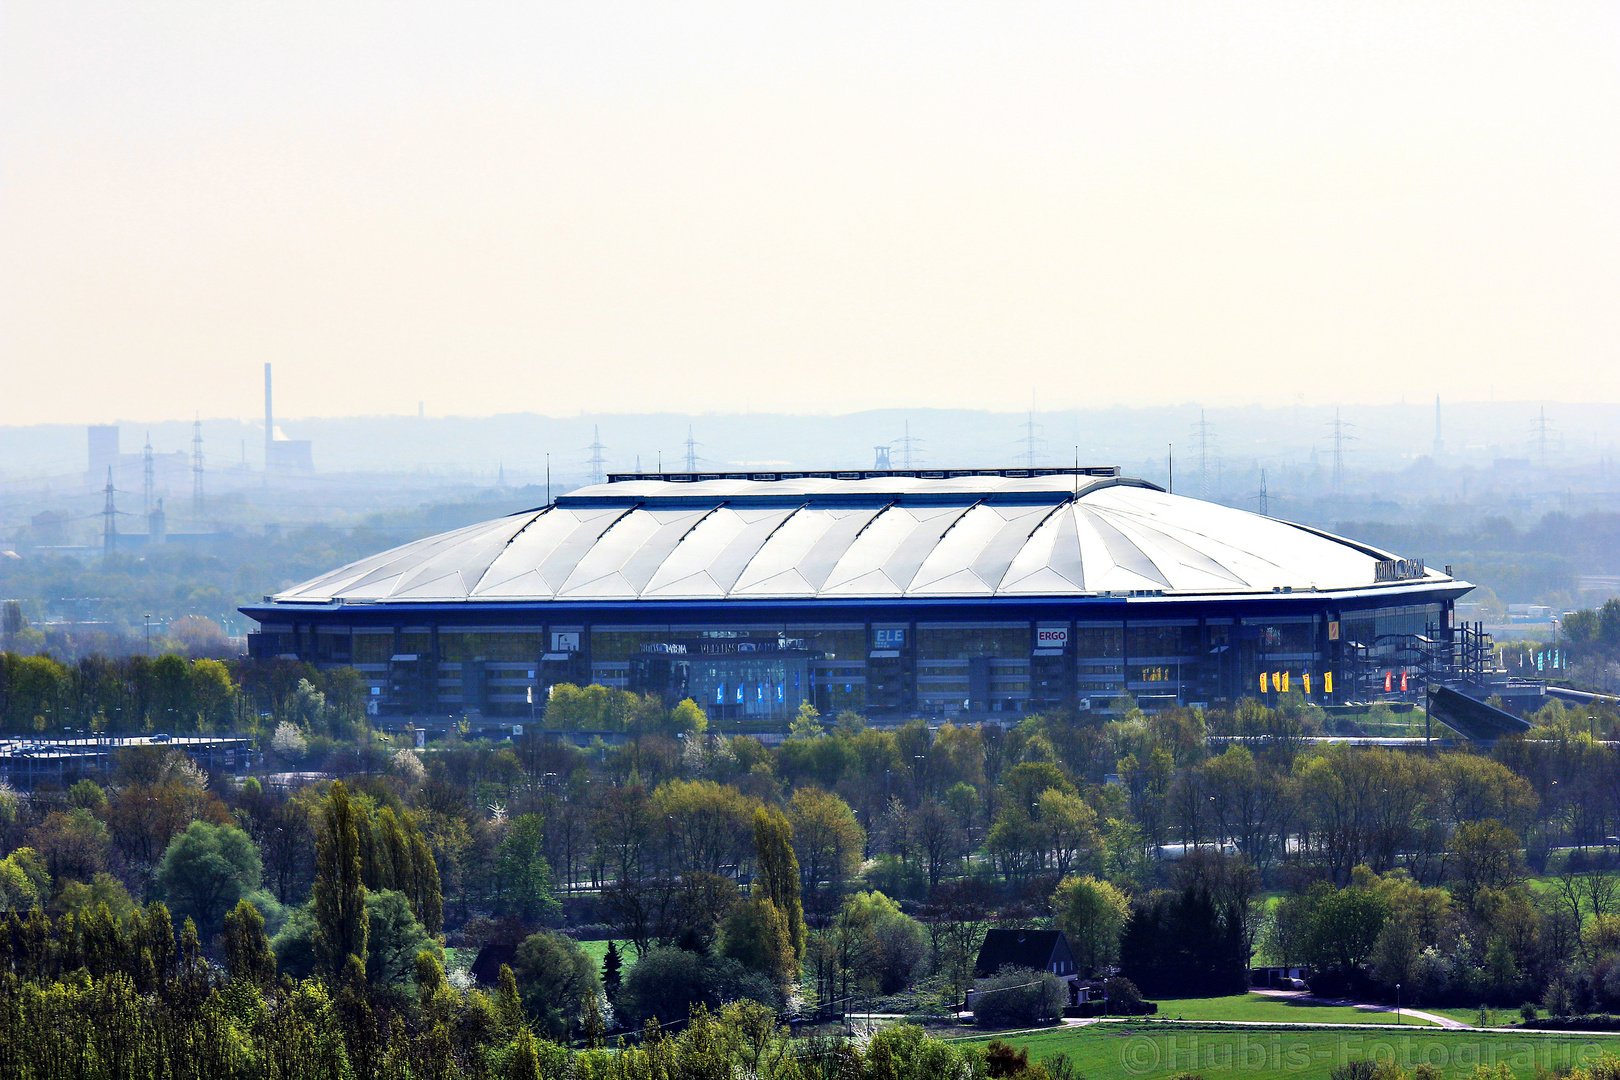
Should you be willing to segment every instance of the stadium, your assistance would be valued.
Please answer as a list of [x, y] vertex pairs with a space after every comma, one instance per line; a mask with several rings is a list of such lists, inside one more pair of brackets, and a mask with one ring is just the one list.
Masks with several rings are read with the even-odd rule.
[[1050, 709], [1105, 709], [1127, 692], [1149, 707], [1295, 692], [1327, 704], [1400, 687], [1401, 674], [1457, 664], [1453, 603], [1473, 586], [1411, 560], [1308, 527], [1178, 495], [1109, 467], [948, 471], [615, 475], [538, 508], [417, 541], [354, 563], [241, 609], [261, 626], [250, 639], [251, 654], [357, 667], [368, 684], [372, 713], [382, 717], [537, 717], [552, 685], [594, 683], [698, 701], [715, 721], [776, 722], [811, 702], [819, 711], [984, 720]]

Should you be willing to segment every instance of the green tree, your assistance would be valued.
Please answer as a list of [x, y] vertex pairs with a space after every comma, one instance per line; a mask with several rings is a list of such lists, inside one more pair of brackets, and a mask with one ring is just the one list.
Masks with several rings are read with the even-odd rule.
[[344, 784], [334, 781], [323, 809], [323, 825], [317, 847], [317, 868], [311, 904], [315, 930], [314, 951], [322, 968], [335, 975], [341, 971], [348, 957], [355, 956], [362, 966], [366, 963], [369, 923], [363, 879], [357, 815]]
[[259, 887], [262, 874], [262, 866], [257, 848], [243, 831], [233, 826], [217, 826], [196, 820], [170, 843], [160, 859], [154, 878], [159, 891], [175, 914], [194, 918], [205, 937], [219, 932], [226, 914], [241, 898]]
[[518, 948], [512, 967], [526, 1010], [548, 1030], [561, 1037], [567, 1037], [584, 1012], [586, 999], [595, 997], [601, 988], [594, 965], [574, 940], [543, 931], [526, 938]]
[[368, 981], [375, 986], [405, 986], [414, 978], [418, 956], [424, 951], [440, 957], [441, 947], [416, 918], [405, 895], [395, 890], [384, 890], [366, 895], [367, 922], [368, 926], [366, 974]]
[[761, 807], [754, 812], [754, 835], [759, 875], [759, 885], [784, 918], [789, 941], [796, 959], [803, 960], [806, 942], [801, 896], [801, 878], [799, 864], [792, 845], [792, 827], [784, 814], [777, 810]]
[[1498, 821], [1489, 820], [1468, 822], [1458, 826], [1453, 838], [1454, 862], [1451, 873], [1453, 888], [1459, 902], [1466, 907], [1473, 907], [1476, 895], [1483, 889], [1501, 890], [1511, 888], [1522, 880], [1525, 872], [1522, 854], [1522, 842], [1518, 834]]
[[1369, 890], [1354, 888], [1336, 889], [1320, 885], [1311, 910], [1308, 935], [1309, 963], [1320, 970], [1335, 967], [1348, 971], [1363, 964], [1371, 954], [1388, 915], [1388, 903], [1382, 896]]
[[[366, 981], [375, 986], [406, 985], [415, 976], [417, 956], [425, 949], [439, 956], [440, 946], [414, 916], [404, 895], [392, 889], [367, 893], [365, 898], [367, 959], [361, 970]], [[317, 913], [313, 902], [295, 911], [271, 943], [278, 966], [291, 977], [300, 978], [325, 971], [329, 953], [323, 951]]]
[[238, 902], [234, 910], [225, 916], [223, 941], [227, 970], [233, 979], [240, 979], [259, 987], [268, 987], [275, 979], [275, 959], [264, 933], [264, 919], [255, 906], [244, 898]]
[[540, 1064], [536, 1050], [536, 1041], [534, 1035], [527, 1027], [522, 1027], [513, 1042], [507, 1065], [506, 1080], [541, 1080]]
[[764, 893], [756, 893], [749, 901], [735, 906], [722, 926], [720, 953], [735, 960], [746, 968], [769, 976], [785, 991], [797, 980], [799, 959], [793, 947], [786, 920], [780, 908]]
[[32, 848], [22, 846], [0, 861], [0, 911], [24, 912], [41, 904], [50, 891], [50, 876], [43, 858]]
[[529, 922], [555, 921], [561, 914], [560, 902], [554, 896], [550, 866], [544, 857], [545, 831], [542, 821], [536, 814], [524, 814], [512, 821], [497, 848], [496, 865], [500, 891], [499, 903], [502, 910]]
[[694, 700], [687, 698], [678, 703], [671, 711], [669, 725], [671, 733], [682, 734], [690, 738], [701, 736], [708, 728], [708, 719], [705, 712]]
[[1094, 973], [1113, 963], [1118, 954], [1119, 939], [1130, 913], [1129, 898], [1114, 885], [1089, 876], [1067, 877], [1059, 884], [1051, 899], [1054, 922], [1065, 934], [1075, 954], [1077, 962], [1085, 973]]
[[601, 972], [601, 983], [604, 992], [610, 1002], [616, 999], [622, 984], [622, 958], [615, 940], [610, 940], [604, 956]]
[[833, 897], [842, 891], [843, 884], [859, 867], [867, 835], [848, 804], [838, 796], [813, 786], [797, 788], [788, 803], [786, 813], [792, 828], [792, 842], [802, 873], [804, 887], [812, 897], [826, 884]]
[[884, 994], [893, 994], [908, 986], [926, 956], [926, 938], [920, 924], [900, 911], [898, 904], [880, 891], [857, 892], [846, 899], [838, 919], [845, 941], [846, 967], [860, 985]]

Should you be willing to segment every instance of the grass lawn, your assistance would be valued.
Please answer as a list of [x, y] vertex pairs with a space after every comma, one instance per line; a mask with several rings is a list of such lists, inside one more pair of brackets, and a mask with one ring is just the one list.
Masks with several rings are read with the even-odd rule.
[[[593, 960], [599, 972], [609, 944], [608, 940], [585, 940], [577, 942], [582, 951]], [[620, 940], [617, 945], [621, 959], [621, 975], [627, 975], [634, 962], [634, 948], [628, 940]]]
[[[1167, 1019], [1226, 1021], [1263, 1021], [1289, 1023], [1321, 1023], [1396, 1024], [1395, 1014], [1289, 998], [1280, 998], [1257, 994], [1241, 994], [1221, 997], [1159, 1000], [1158, 1018]], [[1402, 1023], [1420, 1027], [1432, 1026], [1429, 1021], [1421, 1021], [1403, 1013]]]
[[[1479, 1007], [1469, 1008], [1431, 1008], [1424, 1006], [1417, 1006], [1422, 1010], [1453, 1019], [1472, 1026], [1480, 1026], [1480, 1011]], [[1518, 1008], [1492, 1008], [1488, 1007], [1485, 1011], [1485, 1027], [1509, 1026], [1522, 1022]]]
[[1476, 1066], [1505, 1063], [1516, 1077], [1531, 1080], [1538, 1072], [1573, 1065], [1603, 1053], [1620, 1054], [1620, 1036], [1581, 1037], [1549, 1033], [1528, 1034], [1451, 1031], [1435, 1028], [1413, 1028], [1404, 1031], [1291, 1028], [1246, 1030], [1189, 1024], [1175, 1025], [1133, 1022], [1059, 1028], [1039, 1033], [1011, 1036], [1005, 1040], [1029, 1051], [1032, 1061], [1059, 1053], [1067, 1054], [1078, 1075], [1093, 1077], [1135, 1077], [1152, 1080], [1191, 1071], [1212, 1080], [1240, 1076], [1247, 1080], [1272, 1075], [1293, 1080], [1327, 1080], [1335, 1066], [1354, 1060], [1390, 1061], [1408, 1070], [1425, 1062], [1440, 1067], [1446, 1077], [1470, 1077]]

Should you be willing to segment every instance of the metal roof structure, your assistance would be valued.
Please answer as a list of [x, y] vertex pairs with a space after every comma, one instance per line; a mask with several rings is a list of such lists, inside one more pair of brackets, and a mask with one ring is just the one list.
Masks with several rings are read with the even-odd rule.
[[1093, 468], [951, 474], [894, 473], [741, 475], [724, 478], [625, 476], [571, 493], [550, 505], [405, 544], [265, 598], [273, 605], [423, 603], [1072, 598], [1107, 596], [1232, 596], [1307, 591], [1398, 591], [1416, 585], [1450, 584], [1451, 578], [1373, 548], [1294, 524], [1166, 492], [1152, 484]]

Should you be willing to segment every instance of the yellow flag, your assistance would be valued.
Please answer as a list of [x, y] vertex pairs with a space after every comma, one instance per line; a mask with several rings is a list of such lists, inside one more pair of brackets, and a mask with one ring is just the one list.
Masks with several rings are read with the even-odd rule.
[[1261, 693], [1265, 693], [1269, 692], [1268, 681], [1268, 674], [1262, 671], [1259, 676]]
[[1305, 695], [1309, 695], [1311, 692], [1311, 678], [1309, 672], [1307, 671], [1302, 673], [1302, 677]]
[[1323, 673], [1324, 687], [1324, 692], [1328, 694], [1333, 693], [1333, 680], [1331, 671], [1326, 671]]
[[1287, 693], [1290, 689], [1290, 673], [1285, 671], [1280, 674], [1280, 684], [1282, 692]]

